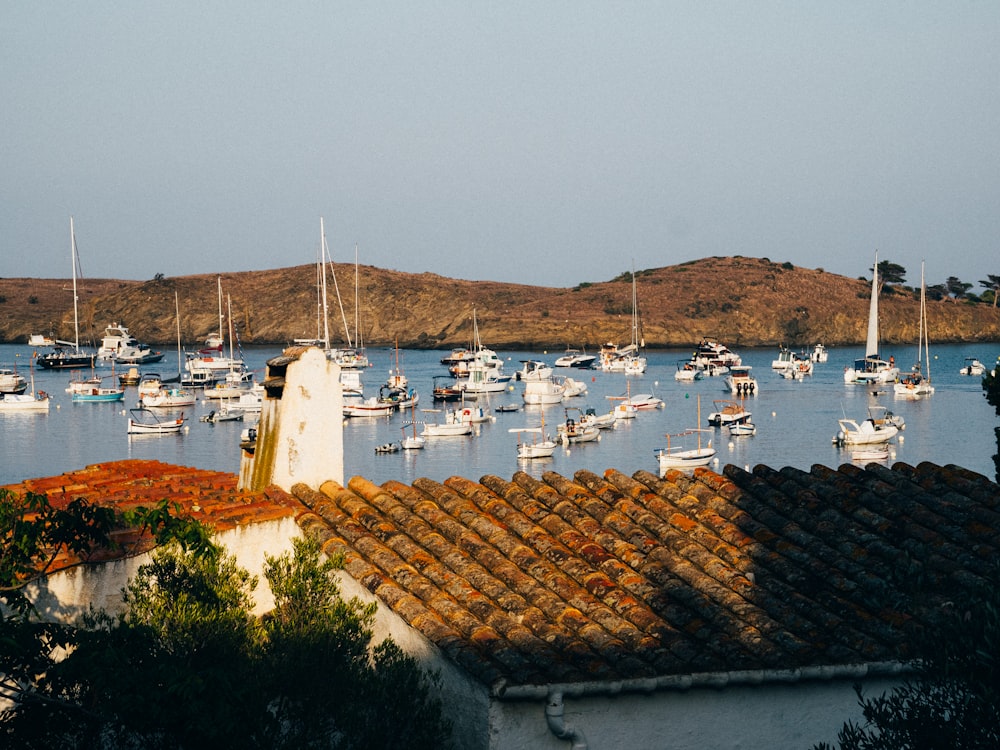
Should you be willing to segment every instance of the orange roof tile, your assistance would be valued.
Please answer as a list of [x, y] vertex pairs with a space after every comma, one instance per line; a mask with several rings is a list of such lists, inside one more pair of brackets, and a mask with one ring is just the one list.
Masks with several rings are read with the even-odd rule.
[[[957, 467], [895, 465], [894, 469], [815, 466], [811, 472], [758, 466], [751, 473], [729, 465], [722, 475], [699, 469], [693, 477], [671, 471], [664, 479], [643, 471], [629, 477], [610, 469], [601, 476], [582, 470], [570, 479], [550, 471], [540, 480], [519, 472], [509, 481], [496, 477], [376, 485], [355, 476], [346, 488], [329, 481], [317, 493], [299, 484], [292, 491], [311, 511], [299, 517], [301, 527], [322, 540], [328, 553], [343, 553], [347, 572], [484, 683], [531, 684], [576, 680], [621, 679], [696, 672], [852, 664], [905, 658], [908, 625], [921, 609], [945, 602], [959, 588], [980, 581], [988, 561], [1000, 552], [1000, 493], [995, 482]], [[923, 586], [916, 592], [898, 577], [903, 571]]]

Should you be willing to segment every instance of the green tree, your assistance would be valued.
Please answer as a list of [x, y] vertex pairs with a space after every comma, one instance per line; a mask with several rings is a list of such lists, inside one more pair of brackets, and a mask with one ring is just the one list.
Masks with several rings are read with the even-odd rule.
[[978, 284], [992, 293], [992, 301], [993, 307], [997, 307], [997, 298], [1000, 293], [1000, 275], [996, 275], [988, 274], [986, 280], [980, 280]]
[[915, 677], [898, 688], [877, 697], [867, 697], [856, 686], [863, 723], [847, 722], [839, 732], [837, 745], [817, 744], [816, 750], [929, 750], [939, 748], [1000, 748], [1000, 654], [995, 645], [1000, 635], [1000, 590], [995, 570], [991, 578], [977, 593], [961, 602], [949, 602], [926, 616], [929, 628], [918, 636], [919, 657], [915, 662]]
[[965, 296], [967, 291], [973, 286], [971, 283], [963, 282], [956, 277], [952, 276], [946, 280], [945, 285], [949, 293], [957, 300]]
[[880, 283], [880, 287], [886, 284], [901, 284], [905, 282], [906, 270], [902, 266], [887, 260], [883, 260], [878, 263], [878, 270]]
[[265, 574], [275, 596], [275, 609], [260, 619], [252, 614], [252, 594], [258, 582], [221, 550], [198, 557], [174, 544], [158, 550], [125, 589], [121, 615], [91, 612], [76, 633], [72, 653], [32, 677], [32, 690], [0, 717], [0, 735], [22, 747], [185, 748], [207, 746], [222, 748], [335, 748], [339, 750], [399, 747], [432, 748], [447, 747], [448, 728], [432, 689], [437, 682], [389, 641], [371, 648], [374, 607], [341, 598], [334, 575], [340, 561], [324, 559], [314, 541], [294, 540], [293, 553], [266, 559]]

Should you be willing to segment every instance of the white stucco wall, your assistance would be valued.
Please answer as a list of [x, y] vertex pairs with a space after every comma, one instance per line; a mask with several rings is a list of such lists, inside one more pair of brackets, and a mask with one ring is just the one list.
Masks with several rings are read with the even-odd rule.
[[[258, 430], [258, 447], [255, 462], [266, 462], [254, 468], [254, 485], [272, 483], [288, 491], [299, 481], [316, 490], [324, 481], [332, 480], [344, 484], [343, 441], [343, 400], [339, 366], [328, 359], [321, 349], [313, 347], [302, 352], [297, 360], [288, 364], [283, 392], [276, 408], [271, 399], [265, 398], [271, 408], [263, 409]], [[272, 441], [273, 445], [263, 448], [264, 441]], [[269, 475], [269, 481], [261, 480], [265, 475]]]
[[[566, 724], [582, 732], [592, 750], [634, 749], [691, 750], [806, 750], [821, 741], [835, 742], [837, 732], [846, 720], [862, 720], [851, 680], [769, 685], [747, 685], [717, 689], [667, 690], [646, 694], [624, 694], [616, 696], [564, 697]], [[493, 729], [489, 750], [568, 750], [570, 741], [557, 739], [547, 727], [544, 699], [536, 701], [496, 701], [491, 710]], [[900, 683], [881, 679], [866, 683], [866, 694], [878, 695]]]
[[374, 642], [379, 642], [390, 636], [402, 650], [417, 660], [424, 669], [439, 672], [441, 677], [441, 690], [440, 695], [446, 715], [452, 724], [455, 747], [464, 750], [487, 750], [491, 747], [488, 736], [490, 703], [487, 689], [445, 658], [437, 647], [417, 631], [412, 628], [388, 607], [381, 603], [366, 589], [345, 573], [341, 572], [339, 578], [342, 597], [346, 599], [355, 597], [365, 603], [378, 602], [374, 628]]
[[[70, 623], [91, 606], [114, 613], [121, 608], [121, 592], [128, 580], [134, 576], [139, 566], [151, 560], [149, 553], [121, 560], [95, 565], [83, 565], [53, 574], [26, 588], [27, 592], [45, 619]], [[273, 607], [273, 598], [262, 573], [265, 554], [277, 556], [291, 550], [293, 537], [302, 536], [293, 518], [289, 517], [281, 520], [244, 526], [217, 535], [216, 540], [235, 556], [239, 565], [258, 577], [259, 581], [255, 594], [256, 613], [266, 612]]]

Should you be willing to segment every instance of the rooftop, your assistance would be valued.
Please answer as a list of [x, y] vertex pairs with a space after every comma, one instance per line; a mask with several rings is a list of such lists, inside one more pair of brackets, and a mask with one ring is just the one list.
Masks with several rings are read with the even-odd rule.
[[985, 581], [1000, 553], [1000, 488], [985, 477], [955, 466], [907, 465], [773, 470], [765, 466], [666, 475], [578, 472], [572, 479], [550, 471], [539, 480], [518, 471], [510, 481], [494, 476], [377, 485], [357, 476], [344, 487], [329, 481], [317, 492], [299, 483], [291, 496], [277, 489], [251, 494], [236, 492], [236, 476], [143, 461], [122, 461], [9, 487], [47, 493], [52, 502], [83, 496], [119, 505], [171, 499], [219, 530], [296, 514], [301, 529], [321, 539], [328, 554], [344, 554], [346, 572], [485, 685], [523, 685], [584, 680], [614, 680], [732, 670], [786, 669], [892, 661], [907, 656], [908, 630], [925, 608], [943, 606], [956, 592]]

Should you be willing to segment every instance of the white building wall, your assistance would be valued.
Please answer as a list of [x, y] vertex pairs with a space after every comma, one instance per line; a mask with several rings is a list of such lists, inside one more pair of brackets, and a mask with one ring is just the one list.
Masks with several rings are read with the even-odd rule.
[[440, 697], [446, 715], [453, 726], [454, 747], [464, 750], [489, 750], [490, 704], [487, 688], [471, 678], [443, 656], [437, 647], [385, 605], [380, 602], [366, 589], [342, 571], [339, 578], [342, 597], [346, 599], [355, 597], [365, 603], [378, 602], [374, 626], [374, 642], [377, 643], [389, 637], [426, 670], [439, 672], [441, 679]]
[[[846, 720], [862, 721], [851, 679], [824, 682], [818, 681], [790, 684], [733, 686], [721, 689], [664, 690], [648, 694], [624, 694], [616, 696], [564, 697], [566, 725], [582, 732], [591, 750], [639, 750], [804, 750], [822, 741], [835, 742], [837, 733]], [[570, 741], [558, 739], [548, 728], [545, 713], [545, 699], [534, 701], [495, 701], [491, 711], [492, 729], [489, 750], [568, 750]], [[878, 695], [900, 683], [884, 679], [865, 683], [866, 694]]]
[[[94, 565], [82, 565], [53, 574], [27, 587], [26, 592], [33, 601], [44, 619], [70, 623], [91, 606], [115, 613], [120, 610], [122, 602], [121, 592], [130, 578], [136, 574], [138, 567], [150, 561], [150, 552], [135, 557]], [[273, 608], [273, 597], [263, 577], [264, 554], [274, 557], [292, 550], [291, 539], [302, 535], [292, 516], [278, 521], [244, 526], [217, 535], [216, 540], [235, 556], [239, 565], [258, 577], [259, 581], [255, 594], [255, 612], [260, 614]]]

